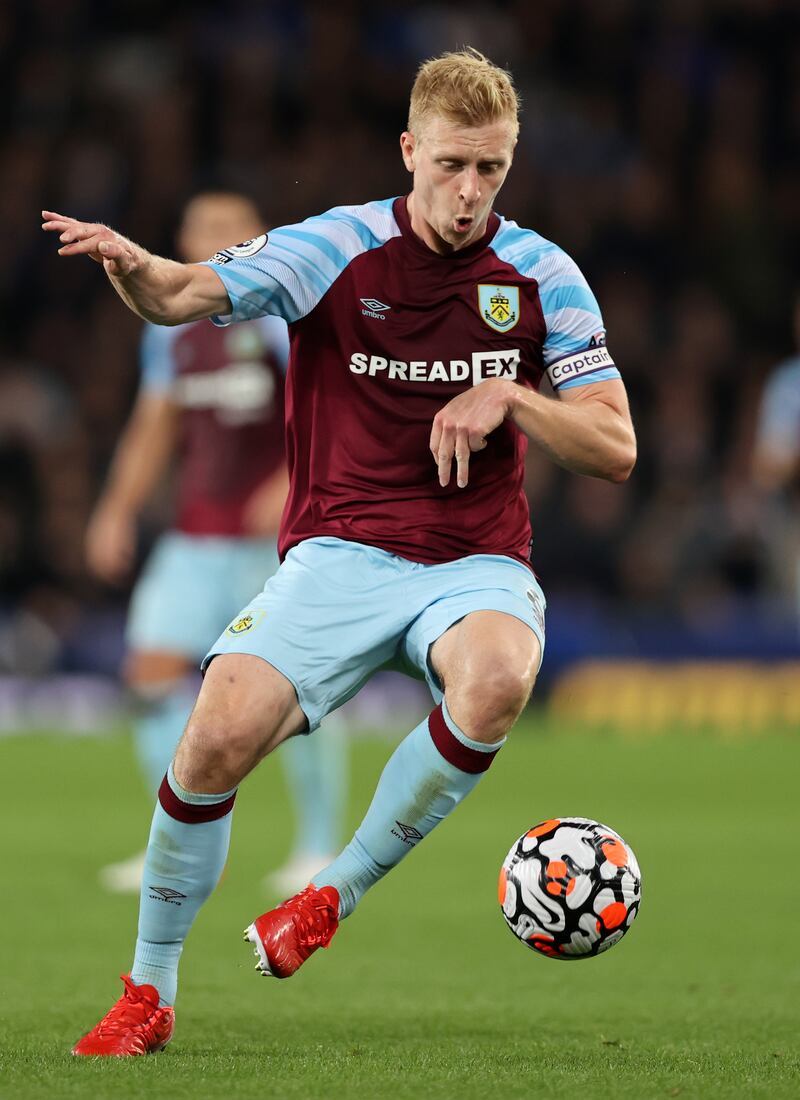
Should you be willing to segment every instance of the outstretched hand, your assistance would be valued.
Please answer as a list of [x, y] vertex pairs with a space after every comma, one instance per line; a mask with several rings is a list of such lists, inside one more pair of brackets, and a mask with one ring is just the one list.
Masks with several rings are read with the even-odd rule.
[[62, 247], [57, 250], [60, 256], [87, 255], [96, 262], [102, 264], [108, 275], [122, 277], [131, 274], [141, 266], [144, 251], [126, 238], [103, 224], [83, 222], [73, 218], [50, 211], [42, 211], [43, 231], [58, 232]]
[[439, 483], [443, 487], [449, 484], [453, 458], [456, 462], [457, 485], [462, 488], [468, 484], [470, 454], [484, 449], [487, 445], [485, 437], [510, 415], [513, 393], [510, 387], [515, 385], [505, 380], [490, 379], [459, 394], [445, 405], [434, 418], [430, 440], [430, 449], [438, 468]]
[[85, 538], [85, 554], [88, 567], [95, 576], [110, 584], [122, 584], [131, 571], [135, 562], [137, 537], [135, 517], [123, 509], [117, 510], [107, 505], [101, 504], [90, 519]]

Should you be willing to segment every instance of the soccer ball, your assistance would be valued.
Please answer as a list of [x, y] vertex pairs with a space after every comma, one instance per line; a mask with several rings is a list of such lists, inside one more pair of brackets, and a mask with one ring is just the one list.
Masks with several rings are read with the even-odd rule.
[[586, 958], [599, 954], [619, 942], [638, 914], [641, 896], [641, 875], [635, 855], [625, 841], [613, 830], [595, 820], [574, 817], [548, 820], [528, 830], [512, 846], [500, 870], [498, 893], [503, 916], [511, 931], [527, 946], [548, 957], [567, 960]]

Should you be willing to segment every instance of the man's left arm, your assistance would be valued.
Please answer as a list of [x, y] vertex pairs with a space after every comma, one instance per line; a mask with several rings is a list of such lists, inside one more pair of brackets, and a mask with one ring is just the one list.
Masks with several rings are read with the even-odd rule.
[[506, 419], [512, 419], [537, 447], [557, 464], [574, 472], [618, 482], [627, 480], [636, 459], [636, 442], [624, 385], [606, 347], [606, 332], [598, 303], [580, 269], [566, 253], [550, 245], [543, 260], [538, 244], [527, 259], [519, 261], [526, 275], [537, 280], [539, 302], [546, 329], [541, 351], [544, 368], [557, 395], [553, 399], [506, 379], [489, 379], [452, 399], [435, 417], [430, 442], [442, 487], [449, 483], [452, 460], [456, 460], [458, 486], [466, 485], [470, 453], [486, 447], [486, 436]]
[[636, 441], [624, 385], [619, 378], [562, 390], [558, 398], [552, 399], [517, 385], [509, 403], [509, 416], [552, 461], [573, 472], [617, 482], [626, 481], [636, 461]]
[[550, 398], [512, 382], [498, 379], [486, 381], [460, 394], [445, 405], [434, 419], [429, 447], [438, 466], [440, 485], [449, 484], [452, 463], [455, 458], [458, 485], [463, 488], [468, 482], [469, 456], [486, 447], [486, 436], [506, 419], [512, 419], [534, 444], [554, 462], [574, 472], [618, 482], [626, 481], [636, 461], [636, 441], [624, 385], [618, 378], [563, 389], [557, 398]]

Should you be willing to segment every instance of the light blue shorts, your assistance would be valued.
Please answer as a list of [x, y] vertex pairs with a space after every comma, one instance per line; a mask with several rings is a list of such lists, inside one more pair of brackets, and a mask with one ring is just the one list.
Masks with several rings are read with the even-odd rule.
[[160, 650], [179, 653], [199, 662], [226, 622], [264, 586], [265, 581], [279, 566], [275, 540], [190, 535], [173, 531], [165, 534], [157, 541], [132, 594], [126, 632], [127, 646], [135, 650]]
[[474, 555], [443, 564], [424, 565], [360, 543], [327, 537], [308, 539], [289, 551], [279, 570], [227, 628], [207, 655], [204, 666], [215, 656], [226, 653], [245, 653], [259, 656], [277, 668], [293, 685], [312, 732], [327, 714], [353, 696], [378, 668], [392, 668], [426, 680], [437, 702], [442, 692], [428, 660], [429, 648], [450, 626], [476, 610], [497, 610], [513, 616], [531, 627], [544, 651], [544, 595], [530, 569], [511, 558], [497, 555]]

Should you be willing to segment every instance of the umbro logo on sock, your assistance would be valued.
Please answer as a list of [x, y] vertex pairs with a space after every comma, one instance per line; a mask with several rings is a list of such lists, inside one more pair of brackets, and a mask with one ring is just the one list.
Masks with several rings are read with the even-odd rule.
[[154, 886], [147, 887], [151, 892], [151, 898], [180, 906], [181, 902], [177, 899], [185, 899], [187, 895], [171, 888]]
[[391, 829], [392, 834], [405, 843], [411, 846], [423, 838], [423, 834], [415, 827], [406, 825], [396, 820], [397, 829]]

